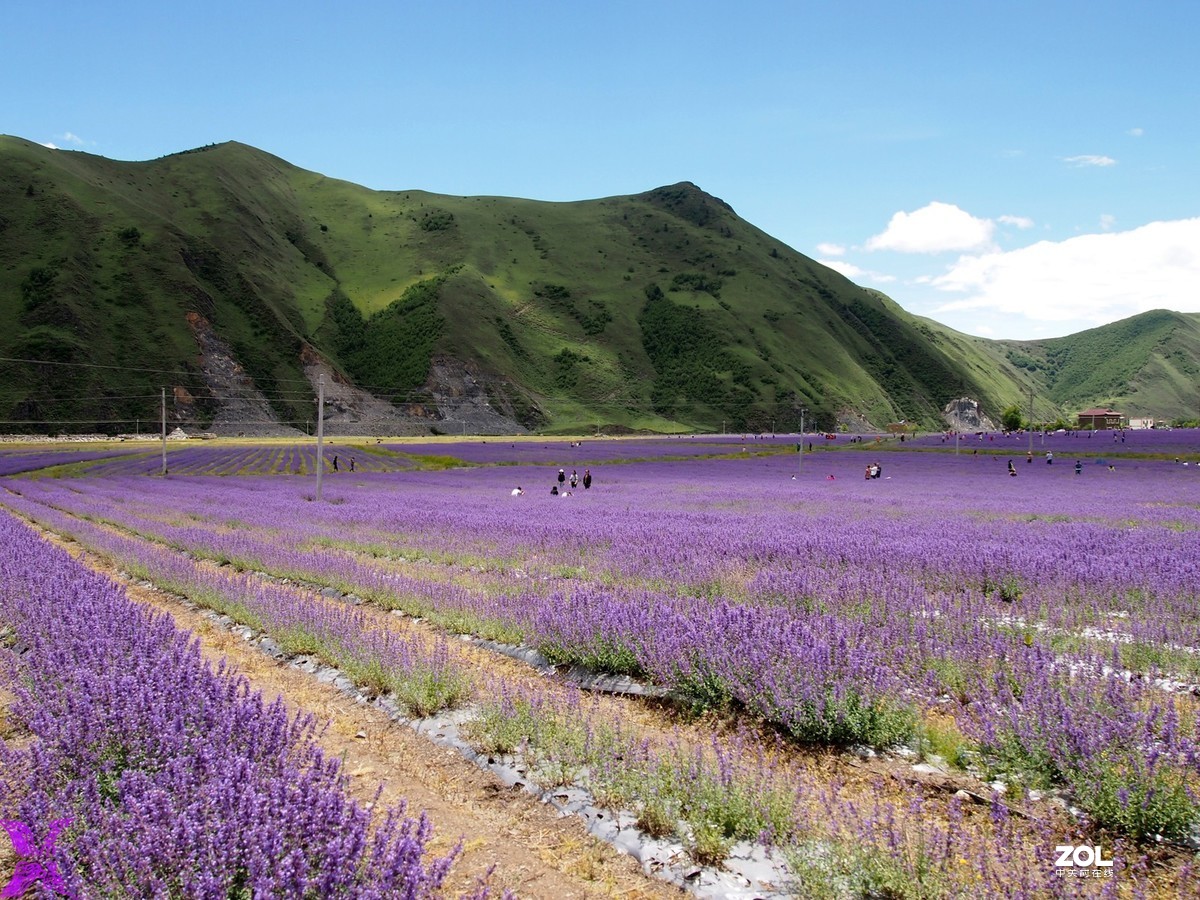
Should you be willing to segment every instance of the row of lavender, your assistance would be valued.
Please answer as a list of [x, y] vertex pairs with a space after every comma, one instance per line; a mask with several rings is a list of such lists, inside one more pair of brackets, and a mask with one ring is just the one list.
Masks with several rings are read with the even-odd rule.
[[[436, 894], [455, 856], [427, 859], [431, 823], [390, 812], [372, 828], [372, 813], [348, 798], [337, 761], [324, 758], [313, 742], [312, 718], [289, 718], [281, 703], [268, 704], [241, 679], [204, 664], [193, 638], [176, 630], [169, 617], [149, 614], [130, 602], [115, 584], [87, 570], [6, 514], [0, 516], [0, 619], [5, 633], [4, 682], [16, 697], [9, 712], [33, 737], [27, 747], [0, 746], [0, 815], [26, 823], [39, 857], [22, 871], [76, 896], [281, 896], [429, 897]], [[67, 827], [54, 841], [47, 833], [64, 820]]]
[[1141, 454], [1171, 458], [1175, 456], [1186, 457], [1194, 462], [1200, 457], [1200, 433], [1195, 428], [1164, 430], [1138, 429], [1068, 430], [1043, 433], [1013, 432], [958, 433], [935, 433], [921, 435], [911, 442], [917, 448], [953, 449], [957, 446], [959, 452], [970, 452], [974, 449], [1025, 454], [1030, 451], [1041, 459], [1048, 450], [1060, 459], [1075, 454], [1090, 456], [1102, 455], [1121, 456]]
[[[855, 455], [827, 456], [795, 482], [789, 458], [596, 469], [594, 489], [557, 499], [531, 486], [555, 484], [554, 471], [527, 469], [477, 469], [331, 484], [330, 504], [309, 505], [292, 485], [272, 479], [24, 481], [14, 489], [192, 547], [199, 541], [223, 559], [276, 560], [279, 553], [297, 553], [296, 565], [323, 570], [340, 557], [305, 564], [304, 555], [315, 545], [406, 547], [420, 554], [484, 562], [491, 568], [577, 573], [583, 580], [766, 603], [855, 605], [896, 592], [953, 599], [955, 605], [1006, 599], [1005, 612], [1057, 627], [1100, 626], [1131, 639], [1200, 646], [1194, 603], [1200, 568], [1193, 552], [1200, 511], [1191, 501], [1200, 472], [1147, 460], [1075, 476], [1069, 467], [1033, 466], [1013, 480], [995, 459], [891, 454], [882, 480], [864, 482]], [[528, 496], [511, 499], [509, 486], [524, 482]]]
[[[204, 445], [170, 449], [167, 458], [168, 473], [178, 475], [315, 475], [317, 451], [314, 443], [262, 446], [231, 446]], [[328, 473], [353, 471], [366, 473], [403, 471], [413, 464], [406, 458], [380, 448], [366, 446], [328, 445], [324, 449], [324, 471]], [[117, 458], [99, 462], [90, 469], [91, 475], [104, 477], [162, 473], [162, 456], [156, 451], [126, 452]], [[45, 465], [55, 464], [48, 460]]]
[[[543, 469], [474, 469], [342, 484], [332, 504], [307, 504], [282, 480], [147, 480], [22, 484], [29, 499], [102, 518], [189, 550], [351, 591], [471, 630], [497, 628], [539, 646], [555, 658], [644, 675], [707, 704], [736, 703], [772, 721], [802, 741], [892, 743], [912, 731], [924, 709], [950, 702], [960, 725], [994, 765], [1071, 785], [1097, 822], [1137, 834], [1186, 835], [1195, 813], [1196, 735], [1193, 699], [1158, 690], [1154, 677], [1190, 671], [1196, 646], [1197, 518], [1191, 472], [1166, 462], [1130, 465], [1083, 479], [1064, 468], [1037, 466], [1013, 480], [995, 460], [892, 454], [883, 480], [863, 481], [860, 457], [838, 454], [795, 481], [789, 457], [604, 468], [593, 489], [570, 498], [511, 497], [505, 487], [514, 479], [553, 477]], [[377, 555], [414, 551], [452, 565], [403, 569]]]
[[[612, 733], [612, 723], [597, 725], [574, 707], [561, 711], [551, 696], [533, 701], [559, 724], [539, 714], [536, 722], [512, 709], [512, 694], [502, 685], [492, 685], [488, 692], [497, 698], [500, 732], [527, 741], [559, 776], [581, 766], [592, 772], [590, 786], [613, 800], [634, 805], [648, 825], [681, 816], [692, 826], [687, 845], [698, 858], [722, 852], [730, 839], [768, 836], [788, 854], [798, 889], [807, 892], [829, 882], [860, 885], [868, 892], [904, 884], [951, 895], [1024, 896], [1056, 895], [1062, 884], [1041, 849], [1064, 837], [1044, 823], [1032, 831], [998, 805], [989, 817], [963, 819], [963, 810], [952, 809], [949, 824], [930, 819], [919, 798], [902, 810], [883, 802], [865, 803], [818, 784], [799, 772], [783, 772], [740, 737], [728, 747], [714, 743], [712, 753], [675, 750], [649, 756], [642, 742]], [[158, 548], [12, 495], [9, 502], [137, 572], [215, 606], [241, 606], [264, 620], [273, 634], [296, 632], [334, 637], [332, 642], [356, 646], [362, 656], [385, 643], [362, 614], [312, 596], [307, 610], [295, 591], [209, 568], [181, 554]], [[1122, 881], [1144, 882], [1149, 861], [1119, 844], [1109, 847]], [[405, 667], [394, 654], [374, 653], [376, 669], [391, 670]], [[485, 749], [497, 750], [494, 737], [483, 737]], [[688, 784], [686, 793], [670, 786]], [[529, 701], [517, 699], [518, 710]]]
[[[323, 449], [324, 473], [368, 473], [405, 471], [421, 464], [421, 458], [454, 459], [468, 465], [506, 465], [549, 464], [579, 467], [633, 459], [682, 458], [737, 454], [745, 442], [738, 439], [662, 439], [563, 441], [508, 441], [488, 439], [410, 443], [366, 443], [326, 442]], [[314, 439], [298, 444], [251, 446], [200, 445], [183, 447], [171, 446], [168, 455], [168, 472], [180, 475], [315, 475], [317, 450]], [[160, 473], [162, 464], [158, 451], [123, 451], [120, 458], [91, 467], [94, 475], [110, 476]], [[752, 442], [751, 448], [759, 452], [780, 452], [794, 448], [792, 444], [781, 439], [772, 441]], [[0, 460], [0, 475], [64, 462], [55, 454], [44, 457], [44, 461], [7, 472]], [[114, 451], [94, 454], [96, 460], [119, 455]]]
[[[830, 450], [956, 449], [960, 454], [1009, 454], [1020, 460], [1030, 452], [1040, 464], [1047, 452], [1058, 455], [1061, 464], [1079, 456], [1090, 462], [1139, 456], [1179, 457], [1181, 462], [1200, 463], [1200, 443], [1194, 430], [1128, 431], [1068, 432], [1028, 435], [1023, 433], [927, 434], [903, 440], [897, 435], [717, 435], [656, 438], [589, 438], [576, 441], [479, 439], [412, 443], [364, 443], [326, 442], [325, 472], [349, 472], [352, 459], [355, 472], [391, 472], [408, 470], [423, 456], [453, 457], [469, 465], [551, 465], [579, 468], [636, 460], [681, 459], [748, 453], [792, 453], [801, 442], [820, 457]], [[178, 475], [314, 475], [316, 468], [315, 439], [301, 443], [257, 446], [170, 446], [167, 469]], [[82, 453], [59, 450], [35, 453], [16, 448], [0, 451], [0, 475], [71, 462], [117, 457], [94, 467], [95, 475], [155, 474], [161, 471], [162, 461], [157, 450], [136, 451], [128, 448]]]
[[[916, 457], [903, 461], [890, 457], [886, 482], [855, 485], [853, 458], [830, 458], [815, 475], [840, 468], [843, 481], [801, 486], [774, 483], [788, 472], [782, 459], [698, 470], [670, 470], [685, 479], [674, 493], [653, 467], [606, 469], [588, 495], [586, 514], [562, 504], [531, 516], [508, 501], [505, 479], [515, 481], [533, 473], [454, 472], [393, 484], [343, 486], [355, 503], [305, 508], [307, 524], [277, 528], [294, 517], [298, 497], [273, 482], [205, 483], [196, 491], [143, 483], [88, 484], [88, 495], [102, 516], [106, 496], [123, 507], [116, 519], [135, 524], [159, 508], [179, 511], [189, 531], [170, 538], [185, 547], [214, 524], [236, 520], [244, 525], [220, 536], [221, 556], [251, 558], [317, 542], [408, 545], [435, 555], [508, 560], [522, 569], [544, 565], [551, 571], [585, 563], [591, 578], [628, 584], [668, 583], [673, 589], [770, 601], [809, 598], [810, 604], [842, 599], [857, 603], [880, 593], [917, 590], [1024, 601], [1005, 610], [1066, 627], [1097, 624], [1137, 640], [1196, 642], [1192, 603], [1197, 574], [1191, 540], [1198, 510], [1177, 498], [1193, 486], [1185, 473], [1156, 464], [1101, 473], [1098, 485], [1074, 479], [1069, 469], [1033, 468], [1023, 480], [1008, 482], [995, 462]], [[173, 496], [131, 509], [120, 502], [134, 489]], [[718, 517], [703, 511], [712, 490], [723, 509]], [[797, 527], [792, 508], [798, 502], [813, 527]], [[698, 510], [685, 509], [693, 493]]]
[[64, 465], [92, 462], [123, 457], [126, 453], [117, 450], [81, 451], [74, 449], [42, 450], [14, 449], [8, 448], [0, 452], [0, 476], [6, 476]]

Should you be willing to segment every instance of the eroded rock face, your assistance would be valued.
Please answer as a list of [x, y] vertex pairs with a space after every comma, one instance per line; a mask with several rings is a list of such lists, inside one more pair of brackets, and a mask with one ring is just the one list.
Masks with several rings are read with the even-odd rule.
[[985, 415], [981, 412], [978, 402], [969, 398], [963, 398], [949, 402], [943, 409], [943, 417], [949, 428], [958, 431], [993, 431], [998, 430], [995, 424]]
[[[864, 415], [856, 410], [848, 408], [838, 411], [837, 425], [838, 431], [853, 434], [865, 434], [874, 432], [878, 430], [874, 424]], [[808, 430], [812, 432], [815, 428], [810, 422]]]
[[327, 435], [402, 436], [428, 435], [433, 419], [399, 410], [388, 402], [355, 386], [314, 350], [306, 345], [301, 355], [301, 362], [306, 376], [312, 386], [313, 396], [317, 396], [319, 379], [323, 376], [325, 403], [324, 428]]
[[390, 435], [426, 435], [432, 433], [477, 435], [496, 434], [516, 434], [526, 432], [513, 417], [493, 408], [486, 387], [486, 379], [461, 361], [448, 357], [434, 357], [423, 393], [427, 399], [398, 407], [355, 386], [311, 348], [306, 348], [301, 359], [305, 373], [312, 385], [315, 397], [319, 377], [324, 376], [326, 406], [324, 431], [328, 434], [381, 436]]
[[[424, 391], [427, 401], [398, 407], [354, 385], [311, 347], [305, 345], [300, 360], [313, 392], [313, 415], [309, 431], [316, 432], [316, 400], [319, 380], [324, 378], [324, 431], [328, 435], [410, 436], [431, 434], [514, 434], [526, 432], [510, 411], [493, 409], [485, 377], [463, 362], [449, 357], [434, 357]], [[301, 436], [304, 432], [281, 423], [267, 400], [208, 321], [194, 311], [186, 317], [198, 346], [203, 377], [218, 409], [207, 431], [220, 436]], [[195, 425], [195, 399], [184, 388], [175, 389], [172, 421]]]
[[187, 314], [187, 321], [199, 348], [202, 372], [207, 386], [218, 408], [208, 431], [219, 436], [299, 436], [301, 431], [281, 423], [267, 400], [233, 355], [231, 348], [215, 331], [207, 319], [195, 312]]
[[462, 361], [449, 357], [435, 357], [431, 364], [427, 388], [437, 409], [440, 421], [437, 427], [445, 434], [521, 434], [527, 431], [511, 416], [511, 410], [499, 410], [493, 407], [487, 386], [487, 378]]

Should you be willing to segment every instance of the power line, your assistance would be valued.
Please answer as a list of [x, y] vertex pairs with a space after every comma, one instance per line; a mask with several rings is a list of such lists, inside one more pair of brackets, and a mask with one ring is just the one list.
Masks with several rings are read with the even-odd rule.
[[107, 401], [130, 400], [158, 399], [158, 395], [99, 395], [95, 396], [74, 396], [40, 397], [21, 396], [13, 401], [15, 402], [56, 403], [92, 401]]
[[57, 366], [75, 368], [101, 369], [118, 371], [137, 372], [156, 374], [196, 374], [176, 371], [111, 365], [43, 360], [20, 358], [0, 357], [0, 362], [24, 363], [28, 364]]
[[[208, 376], [205, 371], [159, 369], [139, 367], [6, 357], [0, 357], [0, 362], [79, 368], [178, 376], [194, 379], [199, 378], [204, 379]], [[310, 390], [282, 391], [270, 392], [272, 396], [294, 395], [315, 397], [316, 390], [308, 379], [292, 379], [274, 378], [276, 384], [300, 384], [309, 386]], [[395, 395], [395, 386], [349, 384], [345, 386], [370, 393]], [[501, 376], [471, 375], [472, 381], [508, 384], [512, 380]], [[403, 395], [406, 399], [428, 399], [427, 394], [422, 394], [420, 388], [408, 388]], [[256, 386], [244, 388], [264, 393], [261, 389]]]
[[[77, 425], [81, 424], [96, 425], [129, 424], [139, 421], [134, 419], [100, 419], [90, 418], [77, 420], [0, 420], [0, 426], [13, 425]], [[144, 420], [148, 423], [152, 420], [148, 417]]]
[[[11, 402], [58, 403], [110, 401], [145, 400], [159, 401], [159, 394], [139, 395], [96, 395], [92, 396], [78, 395], [33, 397], [14, 394], [11, 398]], [[315, 399], [315, 393], [301, 391], [283, 392], [257, 393], [263, 399], [298, 400], [296, 401]], [[260, 397], [240, 397], [234, 394], [225, 395], [225, 399], [256, 400]], [[202, 394], [198, 398], [201, 402], [210, 400]]]
[[[611, 398], [579, 401], [596, 408], [622, 407], [640, 411], [655, 411], [697, 409], [702, 407], [717, 408], [729, 403], [743, 403], [735, 400], [707, 400], [655, 401], [639, 397], [635, 398]], [[456, 398], [437, 399], [429, 388], [409, 388], [400, 393], [392, 386], [349, 384], [345, 386], [367, 393], [385, 402], [396, 404], [432, 401], [445, 406], [464, 405], [472, 401]], [[16, 363], [151, 374], [185, 376], [190, 379], [206, 378], [203, 372], [160, 369], [7, 357], [0, 357], [0, 362]], [[241, 400], [254, 400], [302, 402], [316, 401], [316, 392], [309, 380], [275, 379], [276, 384], [305, 384], [310, 390], [286, 390], [264, 391], [256, 387], [237, 388], [233, 393], [254, 393], [253, 397], [236, 397]], [[43, 399], [19, 398], [32, 402], [47, 403], [116, 400], [158, 399], [158, 395], [114, 395], [47, 398]], [[472, 383], [514, 387], [511, 378], [497, 375], [478, 374], [467, 376]], [[754, 401], [760, 409], [794, 410], [794, 405], [781, 401], [773, 402]], [[48, 420], [10, 420], [1, 424], [55, 424]], [[118, 422], [127, 420], [58, 420], [63, 424], [74, 424], [78, 422]], [[202, 393], [198, 400], [212, 402]]]
[[[69, 425], [86, 424], [103, 425], [149, 423], [152, 427], [154, 416], [119, 419], [101, 419], [93, 418], [69, 420], [64, 419], [52, 420], [0, 420], [0, 426], [13, 425]], [[298, 420], [283, 421], [277, 420], [237, 420], [233, 421], [221, 421], [220, 427], [240, 425], [268, 425], [276, 427], [287, 427], [298, 428], [293, 423]], [[197, 426], [189, 424], [188, 428]]]
[[[0, 362], [17, 363], [75, 368], [98, 369], [127, 372], [136, 372], [152, 374], [186, 376], [191, 378], [204, 377], [204, 371], [171, 370], [99, 364], [20, 358], [0, 357]], [[308, 384], [308, 380], [294, 379], [275, 379], [277, 383]]]

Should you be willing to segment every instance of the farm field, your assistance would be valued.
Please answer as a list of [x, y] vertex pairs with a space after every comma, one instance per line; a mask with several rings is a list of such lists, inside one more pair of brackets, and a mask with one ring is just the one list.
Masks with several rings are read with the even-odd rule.
[[[0, 817], [31, 823], [40, 842], [51, 822], [69, 819], [53, 845], [57, 870], [78, 895], [235, 896], [289, 859], [293, 882], [261, 881], [270, 896], [305, 896], [334, 845], [344, 896], [602, 896], [667, 890], [599, 854], [548, 887], [525, 883], [511, 849], [470, 835], [470, 817], [446, 810], [454, 832], [443, 837], [436, 810], [371, 815], [372, 794], [318, 751], [320, 724], [293, 719], [218, 668], [177, 627], [236, 636], [231, 649], [314, 672], [383, 706], [369, 730], [383, 753], [414, 738], [384, 714], [455, 730], [473, 748], [585, 818], [602, 810], [664, 873], [710, 897], [1196, 896], [1200, 839], [1200, 438], [1192, 431], [813, 441], [801, 463], [796, 435], [583, 441], [450, 441], [327, 445], [323, 500], [315, 500], [312, 444], [173, 446], [165, 479], [155, 450], [4, 448]], [[281, 800], [210, 799], [229, 765], [266, 773], [246, 782], [264, 795], [302, 784], [330, 818], [299, 828]], [[239, 747], [246, 705], [275, 717], [271, 752], [247, 743], [246, 758], [213, 747]], [[264, 677], [290, 708], [322, 716], [334, 705]], [[281, 809], [279, 821], [264, 819], [250, 839], [224, 811]], [[182, 695], [211, 692], [233, 705], [188, 711]], [[552, 497], [559, 469], [593, 477]], [[1057, 866], [1059, 846], [1092, 848]], [[187, 881], [222, 860], [218, 879]], [[414, 783], [411, 793], [436, 808], [436, 796]]]

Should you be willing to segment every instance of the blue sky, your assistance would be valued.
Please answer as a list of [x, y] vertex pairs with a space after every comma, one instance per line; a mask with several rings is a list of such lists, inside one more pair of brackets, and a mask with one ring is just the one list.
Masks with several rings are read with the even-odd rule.
[[0, 131], [57, 147], [137, 161], [228, 139], [251, 144], [305, 168], [375, 188], [566, 201], [635, 193], [687, 179], [728, 202], [746, 220], [866, 286], [883, 290], [912, 312], [988, 337], [1035, 338], [1070, 333], [1153, 308], [1200, 312], [1200, 2], [1155, 2], [755, 2], [465, 3], [347, 2], [16, 2], [5, 4], [0, 41]]

